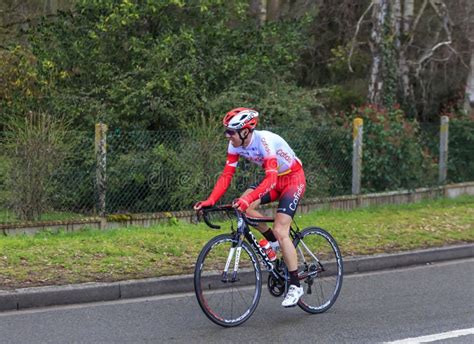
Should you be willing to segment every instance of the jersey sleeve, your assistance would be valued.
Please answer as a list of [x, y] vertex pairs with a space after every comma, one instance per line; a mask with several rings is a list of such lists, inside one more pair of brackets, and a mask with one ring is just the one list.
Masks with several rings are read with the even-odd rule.
[[228, 152], [225, 166], [213, 189], [213, 190], [208, 198], [211, 202], [215, 204], [224, 194], [230, 185], [238, 163], [239, 155]]
[[259, 185], [251, 192], [247, 196], [242, 197], [249, 205], [256, 200], [262, 197], [274, 188], [275, 188], [278, 174], [277, 168], [278, 166], [277, 159], [274, 157], [264, 160], [263, 166], [265, 170], [265, 177]]

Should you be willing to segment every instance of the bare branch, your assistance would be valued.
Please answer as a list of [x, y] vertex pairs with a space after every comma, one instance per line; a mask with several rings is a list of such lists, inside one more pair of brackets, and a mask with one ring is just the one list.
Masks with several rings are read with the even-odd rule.
[[451, 60], [451, 55], [445, 58], [440, 59], [436, 58], [432, 58], [431, 60], [435, 62], [449, 62], [450, 58]]
[[432, 57], [436, 50], [443, 46], [448, 46], [453, 42], [450, 40], [448, 41], [441, 42], [437, 44], [432, 48], [425, 53], [418, 61], [417, 63], [418, 67], [416, 69], [416, 75], [419, 75], [420, 72], [423, 64], [424, 64], [426, 60], [430, 59]]
[[354, 72], [351, 65], [351, 59], [353, 52], [355, 44], [356, 38], [358, 34], [360, 27], [361, 24], [366, 14], [367, 14], [374, 4], [374, 1], [372, 0], [368, 7], [359, 19], [356, 26], [356, 30], [353, 37], [351, 44], [351, 47], [348, 58], [348, 67], [350, 71], [350, 72]]
[[[445, 4], [442, 0], [427, 0], [436, 13], [440, 19], [442, 23], [443, 30], [446, 34], [447, 40], [440, 42], [436, 44], [430, 49], [425, 52], [416, 63], [417, 65], [415, 73], [417, 77], [424, 65], [428, 60], [432, 58], [435, 52], [441, 47], [446, 46], [454, 53], [459, 56], [458, 52], [451, 46], [452, 42], [452, 35], [449, 26], [451, 22], [447, 8]], [[434, 41], [437, 42], [440, 32], [438, 32], [436, 36]], [[421, 16], [422, 12], [418, 13], [417, 22]], [[424, 5], [426, 5], [426, 0], [425, 0]], [[464, 61], [461, 62], [465, 65]]]
[[406, 46], [411, 46], [413, 42], [414, 37], [414, 33], [421, 18], [424, 12], [428, 2], [428, 0], [424, 0], [424, 1], [413, 24], [410, 34], [410, 39]]
[[458, 55], [459, 60], [460, 60], [462, 65], [467, 69], [469, 70], [470, 68], [464, 61], [464, 60], [461, 55], [460, 55], [456, 49], [455, 49], [450, 45], [448, 45], [448, 47], [457, 57]]
[[[444, 31], [445, 31], [447, 35], [449, 40], [451, 40], [451, 32], [448, 26], [448, 25], [452, 24], [448, 14], [447, 8], [443, 1], [439, 0], [435, 0], [439, 2], [435, 4], [434, 0], [429, 0], [430, 3], [433, 8], [438, 16], [441, 20], [443, 24]], [[437, 7], [441, 7], [441, 10]]]

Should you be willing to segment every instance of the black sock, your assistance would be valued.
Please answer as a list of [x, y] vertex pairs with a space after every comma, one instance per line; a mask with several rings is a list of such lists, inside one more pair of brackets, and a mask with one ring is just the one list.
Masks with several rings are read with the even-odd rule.
[[289, 271], [290, 283], [288, 284], [294, 285], [298, 287], [300, 287], [300, 284], [298, 276], [298, 270], [293, 270], [295, 271]]
[[271, 229], [268, 229], [266, 232], [262, 233], [265, 238], [269, 241], [276, 242], [277, 240], [273, 233]]

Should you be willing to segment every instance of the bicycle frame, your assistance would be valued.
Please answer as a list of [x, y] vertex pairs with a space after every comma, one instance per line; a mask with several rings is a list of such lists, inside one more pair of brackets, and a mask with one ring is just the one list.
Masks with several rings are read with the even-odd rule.
[[[237, 230], [234, 234], [235, 239], [235, 243], [232, 247], [229, 252], [224, 270], [222, 273], [222, 282], [234, 282], [237, 280], [237, 273], [240, 259], [240, 255], [244, 238], [246, 239], [253, 249], [261, 258], [268, 272], [272, 274], [277, 279], [283, 281], [287, 281], [287, 276], [282, 275], [276, 268], [274, 263], [269, 259], [265, 251], [259, 245], [256, 238], [251, 231], [249, 226], [258, 223], [269, 223], [274, 222], [274, 218], [249, 218], [244, 214], [239, 211], [228, 206], [222, 206], [209, 211], [225, 211], [234, 210], [237, 218]], [[227, 278], [231, 262], [235, 254], [235, 256], [232, 277], [230, 281]], [[205, 222], [212, 228], [220, 228], [220, 226], [212, 225], [205, 215], [204, 218]], [[295, 232], [290, 226], [290, 234], [293, 240], [299, 233]]]
[[[245, 222], [246, 228], [244, 231], [245, 236], [247, 240], [251, 245], [254, 249], [261, 257], [266, 266], [268, 272], [269, 272], [277, 279], [285, 282], [288, 278], [279, 273], [279, 271], [275, 269], [275, 265], [271, 262], [263, 249], [258, 244], [256, 238], [250, 230], [248, 226]], [[320, 268], [324, 271], [324, 269], [321, 264], [318, 258], [311, 252], [303, 241], [300, 241], [304, 248], [298, 247], [297, 250], [303, 259], [306, 265], [306, 261], [303, 253], [303, 249], [319, 264]], [[313, 271], [299, 276], [300, 280], [316, 275], [319, 271]], [[294, 230], [290, 225], [290, 236], [293, 241], [298, 235], [299, 237], [299, 232]], [[262, 219], [252, 218], [252, 222], [254, 220], [257, 222], [274, 222], [267, 219]]]

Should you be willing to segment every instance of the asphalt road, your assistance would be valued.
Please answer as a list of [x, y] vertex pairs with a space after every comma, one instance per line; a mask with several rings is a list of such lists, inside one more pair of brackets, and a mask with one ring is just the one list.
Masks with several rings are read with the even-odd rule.
[[[381, 343], [422, 336], [436, 335], [425, 339], [435, 343], [474, 343], [474, 259], [466, 259], [409, 268], [346, 276], [338, 301], [332, 309], [322, 315], [309, 315], [298, 308], [284, 309], [280, 307], [281, 298], [274, 298], [265, 291], [258, 307], [251, 319], [238, 328], [224, 329], [210, 322], [202, 313], [193, 294], [185, 294], [78, 305], [16, 311], [0, 313], [0, 343], [214, 343], [245, 342], [338, 343]], [[410, 343], [420, 342], [423, 338], [418, 338]]]

